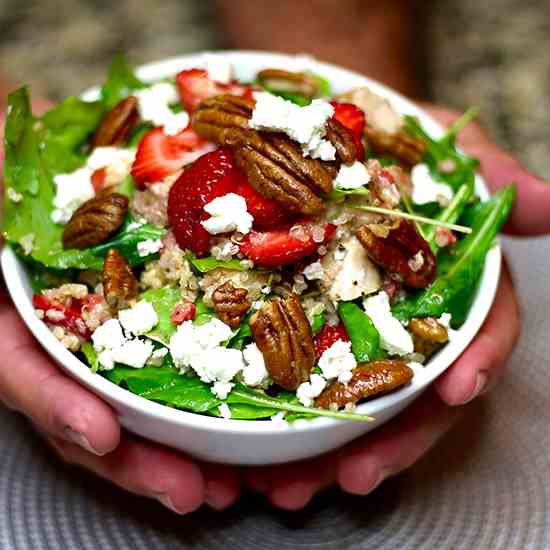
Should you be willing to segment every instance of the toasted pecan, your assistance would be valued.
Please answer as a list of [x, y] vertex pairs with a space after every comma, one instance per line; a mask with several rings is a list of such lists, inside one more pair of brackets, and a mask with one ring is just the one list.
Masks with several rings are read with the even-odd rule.
[[425, 288], [435, 280], [437, 270], [436, 259], [427, 242], [419, 233], [414, 224], [407, 220], [399, 219], [385, 231], [385, 236], [375, 227], [364, 225], [358, 229], [356, 235], [361, 243], [365, 248], [371, 260], [386, 269], [392, 276], [396, 277], [406, 285], [415, 288]]
[[105, 258], [103, 268], [103, 293], [106, 301], [112, 312], [129, 307], [130, 303], [138, 297], [138, 282], [132, 270], [125, 257], [115, 249], [110, 249]]
[[351, 132], [337, 120], [331, 117], [327, 122], [326, 136], [335, 148], [339, 159], [346, 164], [351, 164], [357, 159], [357, 148]]
[[73, 214], [65, 228], [62, 237], [64, 248], [76, 248], [80, 249], [95, 245], [105, 241], [118, 230], [124, 221], [128, 208], [128, 197], [108, 189], [82, 204]]
[[310, 327], [299, 299], [296, 295], [292, 294], [284, 299], [273, 299], [265, 302], [259, 310], [252, 316], [250, 324], [254, 340], [263, 355], [266, 367], [273, 380], [282, 387], [291, 391], [295, 390], [300, 384], [308, 380], [315, 361], [315, 351]]
[[213, 308], [218, 317], [225, 323], [234, 329], [239, 326], [247, 312], [250, 308], [251, 302], [248, 297], [248, 291], [243, 288], [236, 288], [231, 281], [227, 281], [215, 289], [212, 295]]
[[412, 333], [415, 352], [420, 353], [426, 357], [431, 356], [439, 348], [448, 341], [449, 337], [447, 328], [438, 322], [437, 319], [430, 317], [424, 318], [415, 318], [410, 321], [408, 327]]
[[382, 360], [359, 364], [352, 372], [352, 377], [347, 384], [337, 381], [328, 386], [315, 401], [316, 406], [322, 408], [342, 408], [348, 404], [354, 404], [363, 399], [392, 391], [410, 382], [414, 374], [412, 370], [405, 362], [397, 360]]
[[261, 71], [257, 74], [257, 79], [261, 85], [280, 92], [299, 94], [308, 98], [314, 97], [319, 91], [319, 85], [315, 78], [307, 73], [299, 72], [294, 72], [273, 68], [269, 68]]
[[119, 146], [125, 144], [130, 134], [137, 125], [139, 120], [138, 102], [136, 96], [129, 96], [121, 101], [114, 107], [106, 113], [101, 122], [99, 127], [92, 138], [91, 143], [92, 148], [103, 146]]

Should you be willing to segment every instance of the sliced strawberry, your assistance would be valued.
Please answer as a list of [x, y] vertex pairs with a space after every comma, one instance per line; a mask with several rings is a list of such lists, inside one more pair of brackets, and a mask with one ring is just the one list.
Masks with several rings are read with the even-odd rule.
[[357, 151], [357, 160], [363, 161], [365, 156], [364, 149], [362, 142], [362, 136], [365, 124], [365, 114], [360, 108], [353, 104], [349, 103], [341, 103], [333, 101], [331, 103], [335, 110], [333, 118], [339, 122], [349, 130], [350, 130], [353, 135]]
[[189, 302], [183, 302], [176, 305], [171, 315], [171, 320], [174, 324], [179, 325], [186, 321], [194, 320], [196, 315], [196, 304]]
[[186, 111], [192, 113], [199, 105], [202, 100], [214, 95], [223, 94], [229, 94], [248, 97], [252, 97], [252, 88], [233, 82], [229, 84], [224, 84], [211, 79], [208, 75], [207, 71], [203, 69], [190, 69], [179, 73], [176, 77], [176, 82], [179, 91], [181, 102]]
[[195, 150], [199, 149], [208, 143], [199, 137], [190, 126], [175, 135], [166, 135], [162, 128], [155, 128], [146, 133], [140, 141], [132, 168], [131, 174], [139, 188], [144, 188], [146, 183], [159, 181], [181, 169], [184, 165], [192, 161], [196, 158]]
[[43, 320], [49, 324], [63, 327], [68, 331], [87, 340], [91, 337], [91, 333], [82, 316], [82, 300], [73, 299], [70, 306], [68, 307], [53, 301], [44, 295], [36, 294], [33, 297], [33, 305], [35, 309], [44, 311], [44, 315]]
[[349, 337], [345, 328], [341, 321], [338, 325], [332, 326], [325, 324], [319, 332], [314, 337], [314, 344], [317, 361], [323, 353], [333, 345], [336, 341], [341, 340], [345, 342], [349, 341]]
[[282, 228], [269, 231], [252, 231], [246, 235], [240, 245], [240, 251], [260, 267], [272, 268], [295, 262], [313, 254], [321, 244], [331, 238], [335, 231], [335, 226], [331, 224], [326, 224], [322, 241], [314, 240], [315, 226], [311, 221], [304, 220]]
[[[200, 223], [207, 216], [202, 207], [215, 197], [228, 193], [214, 190], [225, 177], [234, 170], [234, 163], [231, 151], [225, 148], [221, 148], [202, 156], [183, 172], [170, 189], [168, 199], [167, 216], [178, 245], [183, 249], [191, 249], [198, 255], [203, 255], [208, 251], [209, 235]], [[224, 182], [224, 189], [230, 187]]]

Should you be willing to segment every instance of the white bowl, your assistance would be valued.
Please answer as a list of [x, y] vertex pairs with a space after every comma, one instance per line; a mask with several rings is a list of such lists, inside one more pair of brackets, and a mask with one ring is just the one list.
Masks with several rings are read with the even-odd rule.
[[[266, 465], [304, 459], [333, 450], [381, 425], [400, 412], [422, 393], [433, 381], [453, 363], [477, 333], [491, 306], [496, 291], [501, 265], [501, 251], [499, 246], [493, 247], [488, 254], [481, 282], [474, 302], [466, 321], [453, 340], [434, 356], [420, 373], [416, 373], [410, 385], [395, 392], [359, 406], [358, 412], [371, 415], [376, 419], [370, 423], [320, 418], [288, 424], [284, 422], [227, 420], [182, 411], [148, 401], [121, 388], [97, 374], [93, 374], [87, 366], [61, 345], [44, 324], [35, 315], [31, 300], [32, 290], [23, 264], [7, 245], [1, 253], [1, 264], [9, 292], [20, 314], [33, 334], [66, 373], [106, 401], [117, 411], [121, 424], [131, 432], [205, 460], [216, 462], [247, 465]], [[339, 67], [310, 59], [263, 52], [230, 51], [216, 53], [226, 57], [233, 63], [238, 79], [251, 80], [259, 69], [270, 67], [309, 68], [329, 79], [335, 92], [340, 93], [356, 86], [367, 85], [375, 92], [387, 98], [400, 113], [418, 116], [426, 130], [434, 136], [440, 136], [443, 130], [433, 119], [408, 100], [384, 86], [361, 75]], [[143, 80], [154, 80], [173, 75], [183, 69], [201, 65], [203, 54], [193, 54], [142, 66], [137, 73]], [[484, 200], [489, 196], [482, 179], [477, 180], [477, 191]], [[98, 88], [83, 93], [83, 99], [91, 100], [97, 98]]]

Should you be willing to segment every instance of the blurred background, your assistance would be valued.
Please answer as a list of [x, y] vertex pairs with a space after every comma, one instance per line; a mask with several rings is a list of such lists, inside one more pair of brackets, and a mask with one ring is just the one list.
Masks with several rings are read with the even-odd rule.
[[[420, 65], [427, 93], [431, 99], [461, 109], [474, 104], [481, 108], [481, 118], [501, 144], [516, 152], [531, 169], [541, 175], [550, 176], [548, 133], [550, 126], [550, 72], [546, 56], [550, 48], [550, 2], [543, 0], [422, 0], [419, 4], [417, 48], [422, 61]], [[0, 0], [0, 71], [16, 82], [30, 83], [34, 94], [40, 93], [57, 100], [103, 80], [108, 62], [116, 52], [126, 53], [132, 62], [137, 64], [198, 50], [222, 48], [228, 44], [213, 1], [203, 0], [118, 0], [114, 3], [110, 0]]]

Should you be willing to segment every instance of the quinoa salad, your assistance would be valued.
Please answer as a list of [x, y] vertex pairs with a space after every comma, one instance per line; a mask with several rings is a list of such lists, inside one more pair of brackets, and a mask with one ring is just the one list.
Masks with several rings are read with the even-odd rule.
[[464, 323], [476, 294], [486, 256], [512, 207], [516, 187], [507, 186], [483, 202], [474, 191], [478, 162], [455, 148], [456, 136], [476, 115], [469, 110], [438, 140], [430, 136], [415, 117], [399, 115], [388, 100], [361, 86], [336, 95], [323, 75], [265, 66], [250, 83], [236, 81], [231, 63], [221, 54], [205, 54], [201, 64], [158, 82], [142, 82], [122, 57], [114, 59], [97, 101], [67, 98], [38, 119], [32, 113], [27, 88], [10, 93], [5, 136], [5, 185], [3, 235], [26, 264], [34, 290], [33, 303], [37, 315], [59, 341], [99, 375], [139, 396], [171, 407], [224, 419], [290, 421], [324, 416], [362, 421], [371, 419], [355, 409], [357, 404], [405, 387]]

